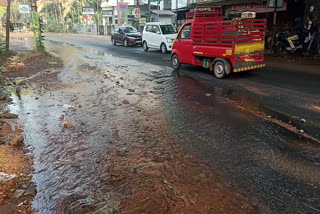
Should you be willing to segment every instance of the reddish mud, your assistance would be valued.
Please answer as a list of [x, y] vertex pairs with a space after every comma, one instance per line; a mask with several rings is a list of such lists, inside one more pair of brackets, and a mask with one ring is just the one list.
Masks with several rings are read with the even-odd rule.
[[[111, 176], [112, 184], [116, 190], [127, 196], [122, 199], [122, 213], [129, 213], [179, 213], [258, 213], [259, 211], [255, 203], [246, 195], [241, 193], [241, 191], [227, 182], [227, 178], [223, 180], [210, 169], [205, 162], [196, 158], [195, 156], [186, 151], [179, 145], [171, 140], [168, 135], [167, 122], [163, 120], [161, 116], [157, 117], [143, 117], [145, 129], [155, 137], [161, 139], [168, 139], [159, 141], [155, 144], [141, 140], [128, 144], [121, 141], [121, 133], [118, 129], [114, 129], [113, 136], [117, 142], [112, 151], [110, 160], [113, 164], [109, 167], [109, 173]], [[126, 149], [125, 153], [123, 150], [124, 146]]]
[[[22, 129], [15, 119], [10, 119], [10, 124], [4, 121], [0, 121], [1, 127], [0, 132], [1, 142], [4, 144], [0, 146], [0, 172], [4, 175], [12, 176], [13, 178], [9, 180], [0, 180], [0, 213], [19, 213], [28, 214], [33, 213], [31, 203], [35, 194], [35, 187], [31, 180], [32, 167], [33, 161], [31, 157], [25, 154], [24, 145], [20, 143], [23, 142], [23, 137], [19, 136], [23, 131]], [[19, 56], [15, 56], [8, 59], [6, 63], [6, 72], [3, 73], [4, 78], [14, 80], [17, 78], [26, 78], [31, 77], [45, 70], [59, 68], [62, 64], [60, 60], [46, 53], [32, 52], [25, 52]], [[46, 78], [52, 78], [54, 74], [35, 76], [32, 81], [46, 80]], [[19, 143], [14, 143], [14, 139], [18, 139]], [[18, 96], [19, 90], [17, 89]]]

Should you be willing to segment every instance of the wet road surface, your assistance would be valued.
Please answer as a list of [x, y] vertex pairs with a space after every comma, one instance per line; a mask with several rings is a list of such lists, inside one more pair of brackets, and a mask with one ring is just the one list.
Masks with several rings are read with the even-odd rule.
[[[61, 57], [64, 62], [64, 70], [38, 83], [30, 81], [20, 100], [16, 97], [12, 106], [13, 113], [18, 113], [24, 125], [25, 139], [35, 158], [35, 171], [34, 180], [37, 185], [38, 193], [33, 204], [37, 213], [78, 213], [95, 212], [100, 213], [99, 209], [118, 197], [120, 193], [109, 183], [111, 173], [107, 169], [116, 163], [108, 162], [109, 154], [113, 147], [122, 141], [130, 153], [134, 145], [155, 147], [167, 141], [172, 141], [183, 148], [186, 156], [190, 153], [210, 167], [204, 171], [214, 172], [223, 182], [237, 194], [247, 195], [253, 205], [246, 210], [237, 212], [231, 209], [228, 213], [320, 213], [319, 197], [320, 175], [320, 148], [317, 136], [319, 114], [310, 109], [311, 126], [307, 127], [296, 118], [287, 117], [298, 108], [307, 109], [298, 103], [305, 102], [311, 106], [318, 106], [317, 100], [310, 99], [320, 95], [307, 92], [307, 89], [301, 97], [301, 92], [251, 82], [243, 79], [260, 74], [246, 74], [233, 77], [228, 80], [212, 80], [212, 76], [204, 71], [194, 75], [189, 66], [179, 72], [174, 72], [170, 67], [117, 57], [108, 53], [68, 45], [64, 43], [47, 41], [46, 46], [49, 51]], [[305, 135], [295, 132], [294, 123], [311, 131]], [[75, 126], [71, 129], [65, 129], [60, 119], [61, 115]], [[122, 189], [120, 197], [133, 194]], [[229, 207], [236, 206], [240, 202], [230, 200]], [[145, 129], [145, 123], [152, 123], [155, 128]], [[201, 177], [199, 182], [206, 179], [199, 174], [192, 176]], [[275, 96], [280, 101], [277, 105], [273, 100]], [[295, 105], [294, 110], [284, 109]], [[161, 134], [164, 129], [168, 137]], [[159, 213], [169, 213], [168, 209]], [[240, 83], [232, 84], [241, 78]], [[280, 94], [279, 90], [288, 93]]]
[[[180, 74], [185, 77], [193, 79], [201, 84], [205, 90], [211, 91], [216, 86], [235, 92], [240, 92], [259, 102], [259, 107], [271, 110], [267, 113], [275, 117], [279, 117], [287, 122], [292, 122], [293, 126], [303, 130], [319, 140], [320, 136], [319, 132], [320, 126], [320, 88], [319, 84], [320, 80], [320, 67], [302, 63], [306, 60], [302, 60], [300, 64], [289, 61], [285, 59], [278, 59], [267, 57], [266, 61], [267, 67], [263, 69], [258, 69], [253, 72], [245, 72], [233, 74], [226, 79], [222, 80], [215, 79], [211, 73], [204, 69], [195, 66], [183, 65], [180, 70]], [[64, 34], [57, 35], [53, 34], [48, 34], [45, 39], [59, 41], [78, 46], [97, 50], [123, 58], [136, 60], [145, 63], [150, 63], [155, 65], [171, 67], [170, 54], [163, 54], [158, 50], [153, 50], [145, 52], [142, 47], [131, 47], [127, 48], [121, 45], [113, 46], [110, 41], [109, 37], [98, 37], [98, 39], [88, 37]], [[305, 119], [309, 123], [301, 124], [300, 119]], [[233, 97], [238, 96], [234, 92]]]

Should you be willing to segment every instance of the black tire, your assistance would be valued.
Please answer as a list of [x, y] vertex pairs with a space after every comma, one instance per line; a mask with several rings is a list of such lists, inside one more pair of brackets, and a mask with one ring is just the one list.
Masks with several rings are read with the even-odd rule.
[[116, 42], [114, 38], [111, 39], [113, 45], [116, 46], [117, 43]]
[[127, 47], [129, 46], [128, 41], [126, 38], [124, 41], [124, 46]]
[[165, 44], [163, 42], [160, 47], [161, 52], [164, 54], [168, 53], [167, 52], [167, 48]]
[[146, 41], [143, 42], [143, 47], [144, 51], [148, 51], [149, 48]]
[[275, 45], [275, 46], [272, 51], [273, 56], [277, 57], [281, 55], [282, 51], [282, 47], [279, 45]]
[[174, 70], [179, 70], [179, 69], [181, 65], [179, 58], [177, 54], [173, 54], [171, 58], [172, 62], [172, 63]]
[[219, 79], [223, 79], [226, 75], [226, 68], [224, 62], [220, 61], [216, 61], [214, 65], [213, 66], [213, 70], [215, 77]]

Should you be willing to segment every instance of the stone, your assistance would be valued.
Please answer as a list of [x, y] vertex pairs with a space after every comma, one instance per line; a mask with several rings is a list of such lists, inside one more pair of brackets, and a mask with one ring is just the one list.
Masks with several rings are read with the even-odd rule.
[[300, 131], [299, 129], [299, 133], [304, 133], [304, 130], [301, 129]]
[[266, 116], [269, 118], [272, 118], [272, 116], [270, 115]]
[[12, 198], [16, 198], [15, 199], [22, 197], [20, 196], [24, 196], [23, 195], [25, 191], [26, 190], [21, 189], [17, 189], [14, 193], [12, 197]]
[[4, 172], [0, 172], [0, 182], [6, 182], [11, 180], [17, 177], [17, 175], [15, 174], [8, 174]]
[[0, 91], [0, 100], [2, 100], [6, 99], [7, 96], [6, 95], [3, 91]]
[[128, 100], [123, 100], [123, 104], [127, 104], [125, 105], [130, 104]]
[[134, 92], [136, 90], [132, 89], [128, 89], [129, 92]]
[[137, 173], [137, 169], [136, 168], [132, 168], [130, 169], [131, 173]]
[[9, 144], [12, 146], [18, 146], [23, 145], [23, 143], [24, 139], [22, 135], [17, 135], [19, 136], [16, 136], [11, 140]]
[[65, 123], [64, 126], [66, 128], [72, 128], [73, 126], [73, 124], [71, 123]]
[[18, 115], [10, 113], [2, 113], [4, 114], [0, 114], [0, 118], [7, 119], [17, 119], [18, 117]]
[[303, 123], [306, 123], [306, 120], [305, 119], [301, 119], [302, 124]]
[[59, 118], [60, 121], [63, 121], [64, 119], [64, 115], [61, 115]]

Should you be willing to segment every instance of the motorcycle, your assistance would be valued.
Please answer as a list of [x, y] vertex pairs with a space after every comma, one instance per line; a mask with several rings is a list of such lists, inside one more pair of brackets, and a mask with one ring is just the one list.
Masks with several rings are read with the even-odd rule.
[[300, 39], [292, 42], [296, 47], [293, 52], [289, 44], [288, 39], [290, 37], [288, 32], [278, 32], [275, 37], [274, 42], [274, 44], [272, 48], [273, 54], [278, 57], [281, 53], [287, 53], [291, 54], [296, 53], [302, 53], [306, 56], [310, 55], [311, 54], [319, 54], [320, 52], [320, 45], [319, 32], [318, 27], [316, 27], [313, 33], [309, 39], [307, 35], [306, 34], [306, 38]]

